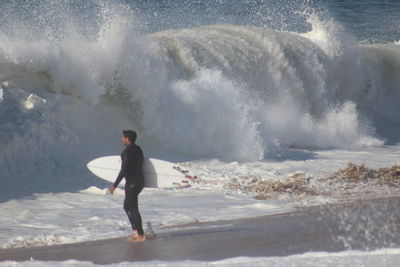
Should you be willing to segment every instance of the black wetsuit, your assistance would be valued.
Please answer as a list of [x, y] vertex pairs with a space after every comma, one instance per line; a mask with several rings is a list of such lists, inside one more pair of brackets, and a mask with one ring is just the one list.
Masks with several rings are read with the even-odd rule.
[[144, 158], [143, 152], [141, 148], [135, 144], [131, 144], [125, 148], [121, 155], [122, 163], [120, 172], [113, 186], [117, 187], [123, 177], [126, 181], [125, 188], [125, 192], [124, 209], [127, 215], [132, 226], [132, 229], [137, 231], [139, 235], [144, 235], [141, 216], [139, 212], [138, 203], [138, 196], [142, 190], [144, 186], [144, 180], [142, 167]]

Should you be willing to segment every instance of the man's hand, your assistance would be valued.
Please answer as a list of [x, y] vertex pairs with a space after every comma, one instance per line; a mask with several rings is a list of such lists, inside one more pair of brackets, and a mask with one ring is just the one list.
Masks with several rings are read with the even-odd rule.
[[109, 189], [109, 193], [112, 194], [113, 194], [114, 190], [117, 189], [113, 186], [112, 185]]

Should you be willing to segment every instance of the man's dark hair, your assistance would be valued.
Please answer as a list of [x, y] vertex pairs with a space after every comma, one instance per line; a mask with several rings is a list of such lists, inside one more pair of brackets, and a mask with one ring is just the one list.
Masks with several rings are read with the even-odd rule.
[[135, 131], [131, 130], [124, 130], [123, 132], [123, 136], [127, 138], [133, 143], [135, 143], [137, 137], [137, 133]]

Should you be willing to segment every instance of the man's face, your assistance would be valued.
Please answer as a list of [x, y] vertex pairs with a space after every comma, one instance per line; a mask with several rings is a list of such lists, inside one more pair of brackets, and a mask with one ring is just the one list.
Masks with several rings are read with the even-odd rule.
[[121, 140], [124, 145], [127, 146], [130, 144], [130, 141], [128, 137], [122, 136], [122, 139]]

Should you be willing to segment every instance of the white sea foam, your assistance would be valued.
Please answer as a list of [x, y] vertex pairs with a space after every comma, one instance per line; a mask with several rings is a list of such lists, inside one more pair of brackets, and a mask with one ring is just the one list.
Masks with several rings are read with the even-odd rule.
[[[234, 162], [228, 163], [217, 160], [202, 160], [180, 163], [181, 167], [190, 170], [198, 176], [199, 182], [189, 189], [169, 190], [145, 190], [140, 196], [140, 207], [147, 232], [147, 221], [151, 224], [156, 233], [164, 231], [163, 227], [180, 225], [188, 223], [217, 221], [291, 212], [296, 205], [313, 205], [366, 197], [399, 196], [399, 189], [395, 187], [375, 186], [365, 186], [362, 182], [356, 190], [345, 191], [341, 189], [348, 184], [337, 180], [337, 192], [328, 193], [330, 181], [323, 181], [324, 176], [346, 166], [349, 161], [359, 164], [365, 163], [368, 167], [377, 168], [399, 164], [400, 146], [369, 149], [364, 151], [333, 150], [308, 152], [302, 150], [285, 157], [293, 157], [293, 160], [271, 161], [263, 161], [244, 163]], [[83, 174], [76, 177], [57, 177], [53, 183], [50, 179], [31, 177], [37, 182], [29, 187], [23, 186], [28, 182], [11, 188], [1, 180], [4, 199], [9, 198], [0, 204], [1, 222], [4, 231], [0, 236], [0, 247], [5, 248], [10, 247], [41, 246], [101, 239], [127, 235], [131, 228], [122, 207], [124, 190], [119, 188], [111, 195], [106, 195], [107, 184], [102, 187], [93, 186], [83, 187], [91, 181]], [[263, 178], [275, 181], [286, 179], [296, 172], [303, 172], [314, 190], [322, 195], [303, 197], [292, 192], [278, 194], [275, 200], [260, 201], [240, 191], [223, 187], [234, 180], [244, 185], [248, 178]], [[388, 230], [396, 227], [389, 215], [382, 217], [377, 213], [372, 215], [367, 226], [372, 230], [379, 224], [383, 237], [392, 234]], [[79, 179], [86, 179], [80, 182], [84, 189], [74, 193], [38, 193], [44, 186], [56, 189], [56, 185], [79, 183]], [[342, 227], [358, 227], [359, 217], [345, 216]], [[31, 190], [33, 195], [29, 198], [18, 198], [19, 190]], [[93, 184], [99, 184], [101, 179], [92, 179]], [[385, 242], [384, 238], [373, 242]], [[339, 194], [344, 192], [345, 198]]]
[[[392, 249], [383, 249], [369, 252], [365, 251], [352, 251], [331, 253], [321, 252], [314, 252], [294, 255], [283, 257], [243, 257], [231, 258], [218, 261], [194, 261], [188, 260], [169, 262], [158, 261], [142, 262], [125, 262], [101, 266], [117, 267], [130, 266], [133, 264], [136, 266], [238, 266], [325, 266], [367, 266], [384, 266], [391, 267], [397, 266], [400, 259], [400, 252], [398, 248]], [[85, 262], [74, 260], [59, 262], [47, 262], [31, 260], [33, 261], [19, 263], [11, 261], [0, 263], [0, 266], [11, 267], [22, 266], [63, 266], [67, 267], [74, 266], [92, 267], [97, 265], [90, 262]]]
[[[30, 199], [11, 200], [0, 204], [0, 211], [3, 215], [0, 221], [4, 230], [0, 238], [0, 248], [46, 246], [109, 238], [127, 235], [131, 229], [122, 208], [124, 190], [118, 188], [113, 195], [106, 194], [106, 190], [92, 186], [78, 193], [36, 194]], [[190, 223], [235, 219], [271, 214], [285, 213], [294, 210], [292, 204], [285, 201], [277, 201], [273, 203], [263, 204], [246, 195], [226, 192], [219, 190], [205, 190], [199, 189], [172, 190], [158, 191], [145, 189], [140, 196], [140, 207], [144, 222], [145, 231], [149, 233], [148, 223], [150, 223], [155, 232], [164, 232], [163, 227], [180, 225]]]

